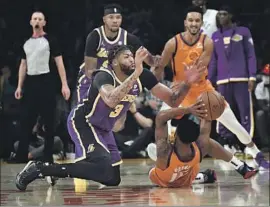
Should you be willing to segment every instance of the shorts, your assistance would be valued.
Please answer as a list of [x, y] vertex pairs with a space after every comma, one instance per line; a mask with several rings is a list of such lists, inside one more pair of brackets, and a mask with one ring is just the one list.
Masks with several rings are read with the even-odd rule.
[[90, 79], [86, 76], [82, 70], [81, 69], [78, 75], [78, 79], [76, 88], [77, 98], [77, 103], [82, 103], [83, 99], [85, 99], [87, 95], [87, 93], [91, 85], [91, 79]]
[[121, 164], [122, 160], [116, 144], [114, 136], [112, 131], [105, 131], [97, 128], [89, 123], [87, 123], [82, 109], [80, 105], [72, 110], [68, 118], [67, 125], [70, 136], [75, 145], [75, 162], [77, 162], [86, 159], [91, 161], [91, 158], [95, 159], [99, 157], [110, 156], [112, 162], [112, 166], [116, 166]]

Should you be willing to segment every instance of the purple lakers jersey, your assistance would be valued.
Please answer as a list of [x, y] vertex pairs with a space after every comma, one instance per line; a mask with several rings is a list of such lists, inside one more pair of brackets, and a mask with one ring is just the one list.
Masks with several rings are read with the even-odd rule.
[[[113, 47], [116, 45], [126, 45], [127, 43], [127, 31], [119, 27], [119, 31], [117, 36], [115, 40], [111, 41], [106, 37], [104, 27], [102, 26], [93, 30], [99, 34], [100, 39], [99, 44], [97, 50], [97, 68], [108, 68], [108, 51]], [[81, 102], [87, 93], [88, 90], [91, 84], [91, 80], [88, 79], [84, 74], [84, 63], [80, 66], [80, 70], [78, 76], [77, 95], [77, 99], [79, 103]]]
[[106, 37], [104, 27], [102, 26], [96, 29], [95, 30], [99, 33], [100, 39], [99, 45], [97, 49], [97, 60], [98, 58], [97, 64], [97, 68], [102, 68], [100, 67], [107, 68], [108, 68], [108, 53], [111, 48], [117, 45], [126, 45], [127, 43], [127, 31], [121, 28], [119, 28], [119, 31], [117, 36], [115, 40], [111, 41]]
[[[88, 105], [87, 104], [87, 102], [91, 102], [91, 106], [87, 107], [89, 112], [85, 117], [88, 123], [89, 123], [97, 128], [99, 128], [106, 131], [111, 131], [116, 121], [129, 110], [131, 104], [142, 91], [142, 85], [139, 79], [134, 83], [134, 84], [132, 88], [129, 92], [121, 101], [115, 108], [111, 108], [108, 106], [106, 104], [101, 97], [99, 93], [95, 97], [91, 96], [84, 104]], [[98, 71], [104, 71], [110, 74], [112, 77], [114, 81], [114, 86], [116, 87], [121, 84], [121, 81], [117, 78], [115, 74], [112, 70], [105, 69], [101, 69]], [[90, 100], [90, 99], [94, 99], [95, 100]]]

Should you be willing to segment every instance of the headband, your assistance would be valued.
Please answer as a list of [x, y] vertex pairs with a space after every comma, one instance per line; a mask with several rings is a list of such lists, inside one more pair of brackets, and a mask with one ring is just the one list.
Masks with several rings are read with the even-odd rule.
[[108, 8], [104, 10], [104, 16], [111, 14], [121, 14], [121, 10], [115, 7], [113, 8]]

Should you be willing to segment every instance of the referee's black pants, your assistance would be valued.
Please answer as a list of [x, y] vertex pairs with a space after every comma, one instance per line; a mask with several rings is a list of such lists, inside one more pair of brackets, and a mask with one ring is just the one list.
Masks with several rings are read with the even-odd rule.
[[55, 85], [51, 74], [45, 74], [32, 76], [27, 75], [25, 82], [23, 97], [22, 97], [21, 132], [20, 140], [16, 156], [16, 160], [19, 161], [24, 162], [28, 160], [28, 150], [32, 133], [33, 128], [36, 122], [39, 115], [40, 115], [45, 127], [45, 135], [44, 158], [41, 160], [48, 162], [53, 162], [53, 147], [54, 125], [54, 117], [55, 113], [56, 101]]

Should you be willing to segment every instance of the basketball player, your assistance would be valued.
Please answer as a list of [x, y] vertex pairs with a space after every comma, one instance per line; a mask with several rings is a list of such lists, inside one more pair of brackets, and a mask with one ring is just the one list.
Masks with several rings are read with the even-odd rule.
[[206, 3], [207, 5], [207, 0], [192, 0], [192, 4], [195, 6], [202, 8], [203, 14], [203, 24], [201, 28], [201, 29], [205, 35], [206, 34], [209, 38], [212, 38], [212, 34], [218, 30], [216, 22], [216, 18], [218, 11], [216, 10], [211, 9], [207, 9]]
[[[88, 89], [90, 85], [91, 80], [90, 80], [92, 72], [97, 68], [108, 68], [108, 52], [113, 46], [118, 45], [130, 45], [135, 52], [142, 44], [139, 39], [139, 38], [129, 33], [121, 27], [122, 22], [121, 7], [116, 4], [111, 4], [106, 6], [105, 5], [103, 19], [104, 25], [100, 27], [93, 30], [88, 36], [86, 41], [85, 52], [85, 62], [80, 67], [80, 71], [78, 76], [77, 91], [77, 98], [78, 102], [81, 102]], [[145, 61], [149, 66], [154, 66], [156, 58], [149, 54]]]
[[[210, 61], [213, 50], [213, 43], [210, 38], [200, 32], [200, 29], [202, 25], [202, 10], [198, 7], [190, 7], [187, 12], [186, 18], [184, 22], [186, 28], [185, 32], [178, 34], [167, 42], [163, 51], [159, 66], [153, 70], [154, 74], [159, 78], [169, 61], [172, 60], [172, 66], [174, 75], [173, 82], [185, 81], [184, 71], [190, 67], [188, 65], [199, 59], [205, 66], [208, 66]], [[267, 162], [256, 146], [247, 132], [238, 121], [232, 111], [228, 103], [226, 103], [226, 107], [224, 112], [217, 120], [236, 135], [241, 142], [249, 148], [249, 151], [255, 159], [256, 163], [263, 168], [269, 169], [269, 162]], [[208, 72], [207, 69], [200, 80], [196, 83], [192, 85], [187, 95], [181, 104], [182, 106], [186, 107], [195, 103], [198, 97], [204, 92], [215, 90], [208, 79], [206, 79]]]
[[49, 165], [39, 162], [29, 162], [25, 168], [16, 176], [16, 186], [21, 190], [25, 190], [28, 184], [34, 180], [41, 177], [52, 175], [59, 178], [70, 177], [92, 180], [108, 186], [115, 186], [120, 184], [120, 168], [119, 166], [122, 162], [112, 131], [115, 122], [127, 112], [136, 98], [142, 91], [145, 86], [154, 95], [165, 102], [172, 107], [176, 107], [180, 104], [187, 92], [189, 85], [199, 80], [205, 68], [200, 66], [200, 63], [196, 64], [188, 71], [186, 71], [186, 81], [178, 84], [177, 90], [172, 91], [167, 87], [159, 82], [149, 70], [143, 68], [142, 62], [148, 57], [148, 51], [142, 47], [138, 49], [134, 60], [131, 50], [125, 45], [113, 47], [109, 54], [109, 69], [103, 69], [96, 70], [93, 74], [93, 82], [89, 90], [88, 97], [82, 104], [78, 104], [71, 112], [68, 119], [68, 127], [69, 133], [75, 145], [75, 150], [76, 156], [75, 163], [59, 165], [55, 164]]
[[[156, 167], [151, 169], [149, 175], [152, 182], [162, 187], [177, 187], [190, 186], [193, 182], [200, 183], [205, 183], [214, 182], [213, 174], [209, 169], [205, 172], [209, 175], [204, 177], [205, 173], [199, 173], [199, 166], [203, 157], [208, 154], [217, 159], [222, 159], [227, 162], [230, 162], [241, 175], [246, 179], [256, 174], [258, 171], [248, 166], [247, 164], [240, 161], [229, 152], [224, 149], [221, 145], [214, 140], [209, 138], [211, 129], [211, 121], [204, 120], [205, 116], [205, 111], [202, 102], [198, 102], [195, 104], [186, 108], [182, 107], [170, 109], [159, 112], [156, 118], [156, 125], [155, 136], [157, 148], [157, 154]], [[168, 136], [167, 121], [175, 118], [181, 116], [181, 118], [173, 121], [177, 121], [177, 126], [176, 131], [171, 140]], [[201, 123], [194, 115], [195, 115], [201, 118]]]

